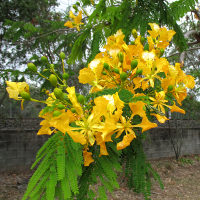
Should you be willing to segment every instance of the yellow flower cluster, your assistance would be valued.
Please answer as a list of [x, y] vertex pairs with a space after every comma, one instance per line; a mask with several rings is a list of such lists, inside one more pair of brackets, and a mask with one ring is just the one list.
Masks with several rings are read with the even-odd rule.
[[[79, 78], [79, 82], [85, 84], [90, 84], [91, 88], [90, 93], [95, 92], [110, 88], [118, 88], [119, 92], [125, 90], [131, 93], [136, 100], [127, 103], [130, 109], [130, 118], [122, 113], [126, 103], [121, 100], [118, 92], [112, 95], [99, 96], [90, 101], [86, 104], [85, 99], [78, 98], [75, 91], [75, 87], [66, 87], [65, 93], [60, 89], [56, 88], [53, 93], [48, 93], [48, 98], [45, 102], [48, 108], [53, 107], [53, 109], [43, 109], [39, 116], [44, 119], [41, 123], [42, 127], [38, 132], [38, 135], [46, 134], [50, 135], [54, 132], [59, 131], [70, 136], [74, 141], [83, 145], [84, 166], [89, 166], [94, 160], [92, 156], [92, 152], [89, 152], [90, 146], [96, 145], [100, 145], [100, 156], [109, 154], [106, 147], [106, 142], [112, 142], [114, 138], [118, 138], [123, 136], [121, 141], [117, 143], [117, 149], [120, 150], [126, 148], [136, 136], [134, 129], [139, 127], [143, 132], [152, 128], [157, 127], [157, 124], [150, 121], [148, 115], [155, 116], [160, 123], [164, 123], [167, 119], [165, 115], [165, 110], [169, 109], [173, 112], [179, 112], [184, 113], [185, 111], [177, 106], [176, 103], [181, 104], [187, 94], [186, 88], [193, 88], [195, 83], [193, 77], [184, 73], [181, 68], [180, 64], [170, 65], [166, 58], [161, 57], [164, 50], [167, 47], [175, 32], [165, 28], [161, 28], [156, 24], [150, 24], [152, 29], [149, 33], [146, 42], [139, 36], [135, 36], [135, 41], [129, 45], [124, 42], [124, 35], [121, 30], [107, 39], [107, 43], [104, 47], [105, 51], [96, 55], [95, 59], [90, 62], [88, 66], [80, 71]], [[17, 85], [9, 82], [7, 89], [11, 98], [18, 99], [19, 90], [25, 90], [26, 86]], [[141, 121], [137, 123], [133, 119], [136, 115], [140, 115]], [[11, 85], [21, 88], [13, 91]], [[172, 99], [170, 102], [166, 96], [171, 95]], [[145, 97], [143, 101], [141, 97]], [[148, 107], [148, 114], [146, 113]]]
[[74, 15], [72, 11], [69, 12], [69, 16], [72, 20], [73, 21], [68, 21], [63, 25], [68, 27], [70, 28], [74, 28], [75, 26], [77, 30], [80, 31], [80, 26], [84, 24], [82, 21], [81, 23], [82, 19], [82, 11], [79, 11], [78, 15], [76, 16]]

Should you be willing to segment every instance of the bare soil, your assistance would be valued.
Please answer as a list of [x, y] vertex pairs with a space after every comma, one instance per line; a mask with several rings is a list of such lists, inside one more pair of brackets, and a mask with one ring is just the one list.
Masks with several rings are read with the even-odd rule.
[[[162, 180], [165, 187], [164, 190], [161, 189], [158, 183], [153, 180], [152, 194], [151, 199], [154, 200], [200, 200], [200, 155], [191, 156], [183, 157], [178, 161], [174, 159], [163, 159], [151, 161], [153, 167], [159, 174]], [[27, 185], [28, 181], [32, 174], [33, 173], [29, 170], [15, 171], [0, 172], [0, 200], [21, 200], [22, 197]], [[120, 188], [114, 192], [112, 196], [109, 197], [109, 200], [144, 200], [143, 195], [135, 193], [126, 186], [126, 180], [123, 175], [119, 178]]]

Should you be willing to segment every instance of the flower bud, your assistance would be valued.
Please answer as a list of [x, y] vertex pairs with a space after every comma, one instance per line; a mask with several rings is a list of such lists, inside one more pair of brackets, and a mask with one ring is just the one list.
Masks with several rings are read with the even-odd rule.
[[78, 10], [77, 6], [74, 4], [73, 7], [75, 10]]
[[145, 44], [144, 47], [144, 51], [149, 51], [149, 44]]
[[27, 66], [29, 70], [33, 72], [37, 72], [37, 67], [32, 63], [28, 63]]
[[68, 101], [69, 99], [67, 93], [63, 93], [63, 96], [62, 96], [64, 100]]
[[126, 80], [128, 76], [127, 73], [123, 72], [120, 74], [120, 77], [121, 81], [125, 81]]
[[53, 112], [53, 117], [57, 117], [62, 114], [61, 113], [61, 112], [57, 110]]
[[55, 67], [54, 64], [50, 64], [50, 68], [51, 72], [55, 73], [53, 72], [55, 72], [54, 67]]
[[57, 85], [57, 81], [58, 83], [57, 78], [54, 74], [51, 74], [49, 78], [49, 80], [52, 85], [52, 86], [56, 87]]
[[63, 99], [63, 93], [61, 89], [57, 88], [55, 88], [53, 92], [54, 92], [55, 97], [58, 99]]
[[42, 56], [41, 59], [41, 61], [45, 63], [46, 62], [48, 62], [48, 60], [46, 56]]
[[77, 99], [79, 103], [84, 104], [85, 100], [85, 97], [83, 95], [79, 95]]
[[64, 80], [68, 80], [69, 76], [69, 74], [67, 73], [63, 73], [62, 77], [63, 77]]
[[57, 108], [60, 110], [65, 109], [65, 106], [62, 104], [58, 104]]
[[24, 91], [22, 91], [21, 93], [20, 91], [20, 96], [24, 99], [29, 101], [31, 99], [30, 94]]
[[71, 108], [71, 112], [74, 113], [76, 113], [76, 109], [75, 108]]
[[124, 56], [122, 52], [119, 52], [118, 55], [119, 60], [122, 64], [123, 62]]
[[170, 92], [172, 91], [174, 87], [172, 86], [174, 85], [169, 85], [167, 91]]
[[132, 60], [131, 63], [131, 68], [132, 70], [136, 68], [138, 64], [138, 62], [135, 58], [135, 60]]
[[160, 49], [160, 53], [159, 57], [163, 56], [164, 53], [164, 49], [162, 48]]
[[120, 73], [118, 68], [114, 68], [113, 71], [118, 74]]
[[136, 29], [132, 29], [132, 34], [135, 39], [136, 39], [138, 35], [137, 36], [137, 32]]
[[143, 45], [145, 41], [145, 38], [143, 37], [141, 37], [140, 41]]
[[109, 71], [110, 69], [110, 68], [109, 64], [106, 63], [105, 62], [103, 67], [105, 67], [103, 68]]
[[137, 69], [136, 74], [137, 75], [135, 76], [142, 75], [143, 70], [141, 69]]
[[63, 52], [60, 53], [60, 58], [63, 59], [65, 59], [65, 53]]
[[135, 45], [135, 41], [131, 41], [131, 45]]
[[103, 76], [104, 75], [107, 75], [106, 71], [102, 71]]

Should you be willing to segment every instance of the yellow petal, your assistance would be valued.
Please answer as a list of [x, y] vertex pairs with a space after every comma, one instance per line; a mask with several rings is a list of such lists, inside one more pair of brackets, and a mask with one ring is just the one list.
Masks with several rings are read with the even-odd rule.
[[83, 145], [87, 144], [86, 143], [86, 140], [84, 136], [84, 135], [79, 132], [75, 131], [72, 131], [68, 130], [67, 133], [73, 140], [74, 142], [79, 143]]
[[154, 114], [150, 114], [154, 116], [155, 116], [160, 123], [165, 123], [166, 120], [169, 120], [166, 116], [153, 113]]
[[126, 134], [123, 138], [123, 140], [121, 142], [117, 143], [117, 150], [120, 150], [125, 148], [130, 145], [131, 141], [135, 138], [136, 138], [135, 134]]
[[177, 106], [176, 105], [174, 102], [173, 106], [168, 106], [171, 110], [171, 112], [178, 112], [184, 114], [185, 114], [185, 110], [182, 109]]
[[64, 25], [65, 26], [70, 27], [68, 28], [73, 28], [74, 27], [71, 21], [67, 21]]
[[100, 145], [100, 153], [99, 157], [101, 157], [103, 155], [109, 155], [107, 151], [106, 145], [105, 142], [102, 142]]
[[69, 94], [68, 93], [68, 97], [73, 105], [73, 106], [78, 114], [81, 115], [83, 114], [83, 111], [81, 106], [78, 102], [76, 96], [75, 89], [74, 85], [73, 87], [69, 87], [66, 89]]
[[84, 162], [84, 166], [89, 166], [93, 161], [94, 163], [94, 159], [92, 157], [92, 153], [91, 152], [87, 152], [87, 150], [84, 150], [83, 152]]
[[78, 79], [79, 77], [79, 82], [84, 84], [88, 83], [91, 84], [94, 80], [95, 82], [96, 77], [95, 79], [95, 75], [93, 71], [89, 68], [84, 68], [79, 71], [79, 75]]
[[118, 93], [118, 92], [113, 95], [115, 106], [116, 104], [117, 109], [114, 114], [114, 116], [113, 116], [116, 121], [118, 121], [123, 112], [124, 111], [122, 111], [124, 106], [124, 102], [120, 100]]
[[146, 116], [144, 116], [141, 123], [134, 126], [141, 127], [142, 128], [142, 132], [146, 131], [153, 128], [157, 127], [157, 124], [155, 123], [150, 122]]
[[183, 83], [185, 83], [187, 88], [193, 89], [195, 85], [194, 77], [190, 75], [187, 75], [185, 79], [185, 82]]
[[69, 13], [69, 17], [73, 19], [76, 17], [70, 9]]

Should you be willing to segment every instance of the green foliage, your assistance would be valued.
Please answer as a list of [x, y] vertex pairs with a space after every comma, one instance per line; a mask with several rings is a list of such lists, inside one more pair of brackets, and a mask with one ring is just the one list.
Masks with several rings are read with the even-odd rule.
[[[119, 188], [119, 186], [117, 180], [117, 171], [121, 171], [121, 167], [119, 161], [120, 151], [117, 151], [116, 146], [116, 144], [112, 143], [107, 143], [107, 148], [109, 155], [107, 156], [103, 156], [99, 157], [99, 149], [93, 149], [93, 157], [95, 157], [95, 162], [94, 162], [88, 167], [84, 167], [82, 176], [80, 177], [79, 184], [80, 192], [77, 198], [83, 200], [88, 199], [95, 199], [96, 194], [97, 195], [97, 199], [107, 199], [107, 196], [106, 191], [112, 192], [115, 188]], [[98, 189], [98, 193], [96, 193], [96, 189], [92, 186], [97, 183], [101, 184]], [[89, 189], [90, 184], [91, 188]]]
[[159, 182], [161, 188], [163, 188], [163, 185], [158, 174], [152, 168], [150, 164], [146, 161], [146, 157], [143, 150], [143, 146], [142, 141], [144, 137], [143, 135], [137, 135], [137, 138], [133, 140], [130, 146], [123, 151], [122, 158], [122, 163], [125, 162], [126, 166], [125, 170], [125, 174], [128, 179], [128, 185], [130, 189], [133, 188], [135, 192], [139, 193], [143, 193], [146, 200], [150, 199], [151, 193], [151, 182], [150, 175], [152, 174], [155, 180]]
[[93, 99], [99, 96], [107, 95], [111, 95], [114, 94], [119, 91], [119, 88], [115, 88], [111, 89], [104, 89], [104, 90], [89, 94], [86, 98], [88, 99], [93, 98]]
[[66, 134], [64, 137], [59, 131], [50, 138], [48, 140], [38, 152], [36, 158], [36, 160], [32, 167], [33, 169], [37, 164], [38, 166], [30, 180], [25, 194], [24, 195], [23, 200], [28, 199], [35, 199], [33, 200], [44, 198], [44, 199], [53, 200], [57, 195], [61, 200], [67, 199], [79, 193], [78, 184], [78, 178], [82, 173], [82, 165], [83, 161], [82, 154], [82, 150], [80, 144], [74, 143], [70, 137]]
[[199, 1], [197, 0], [179, 0], [177, 1], [176, 1], [170, 4], [171, 11], [174, 13], [174, 18], [175, 20], [179, 20], [182, 17], [188, 12], [194, 9], [195, 8], [195, 4]]

